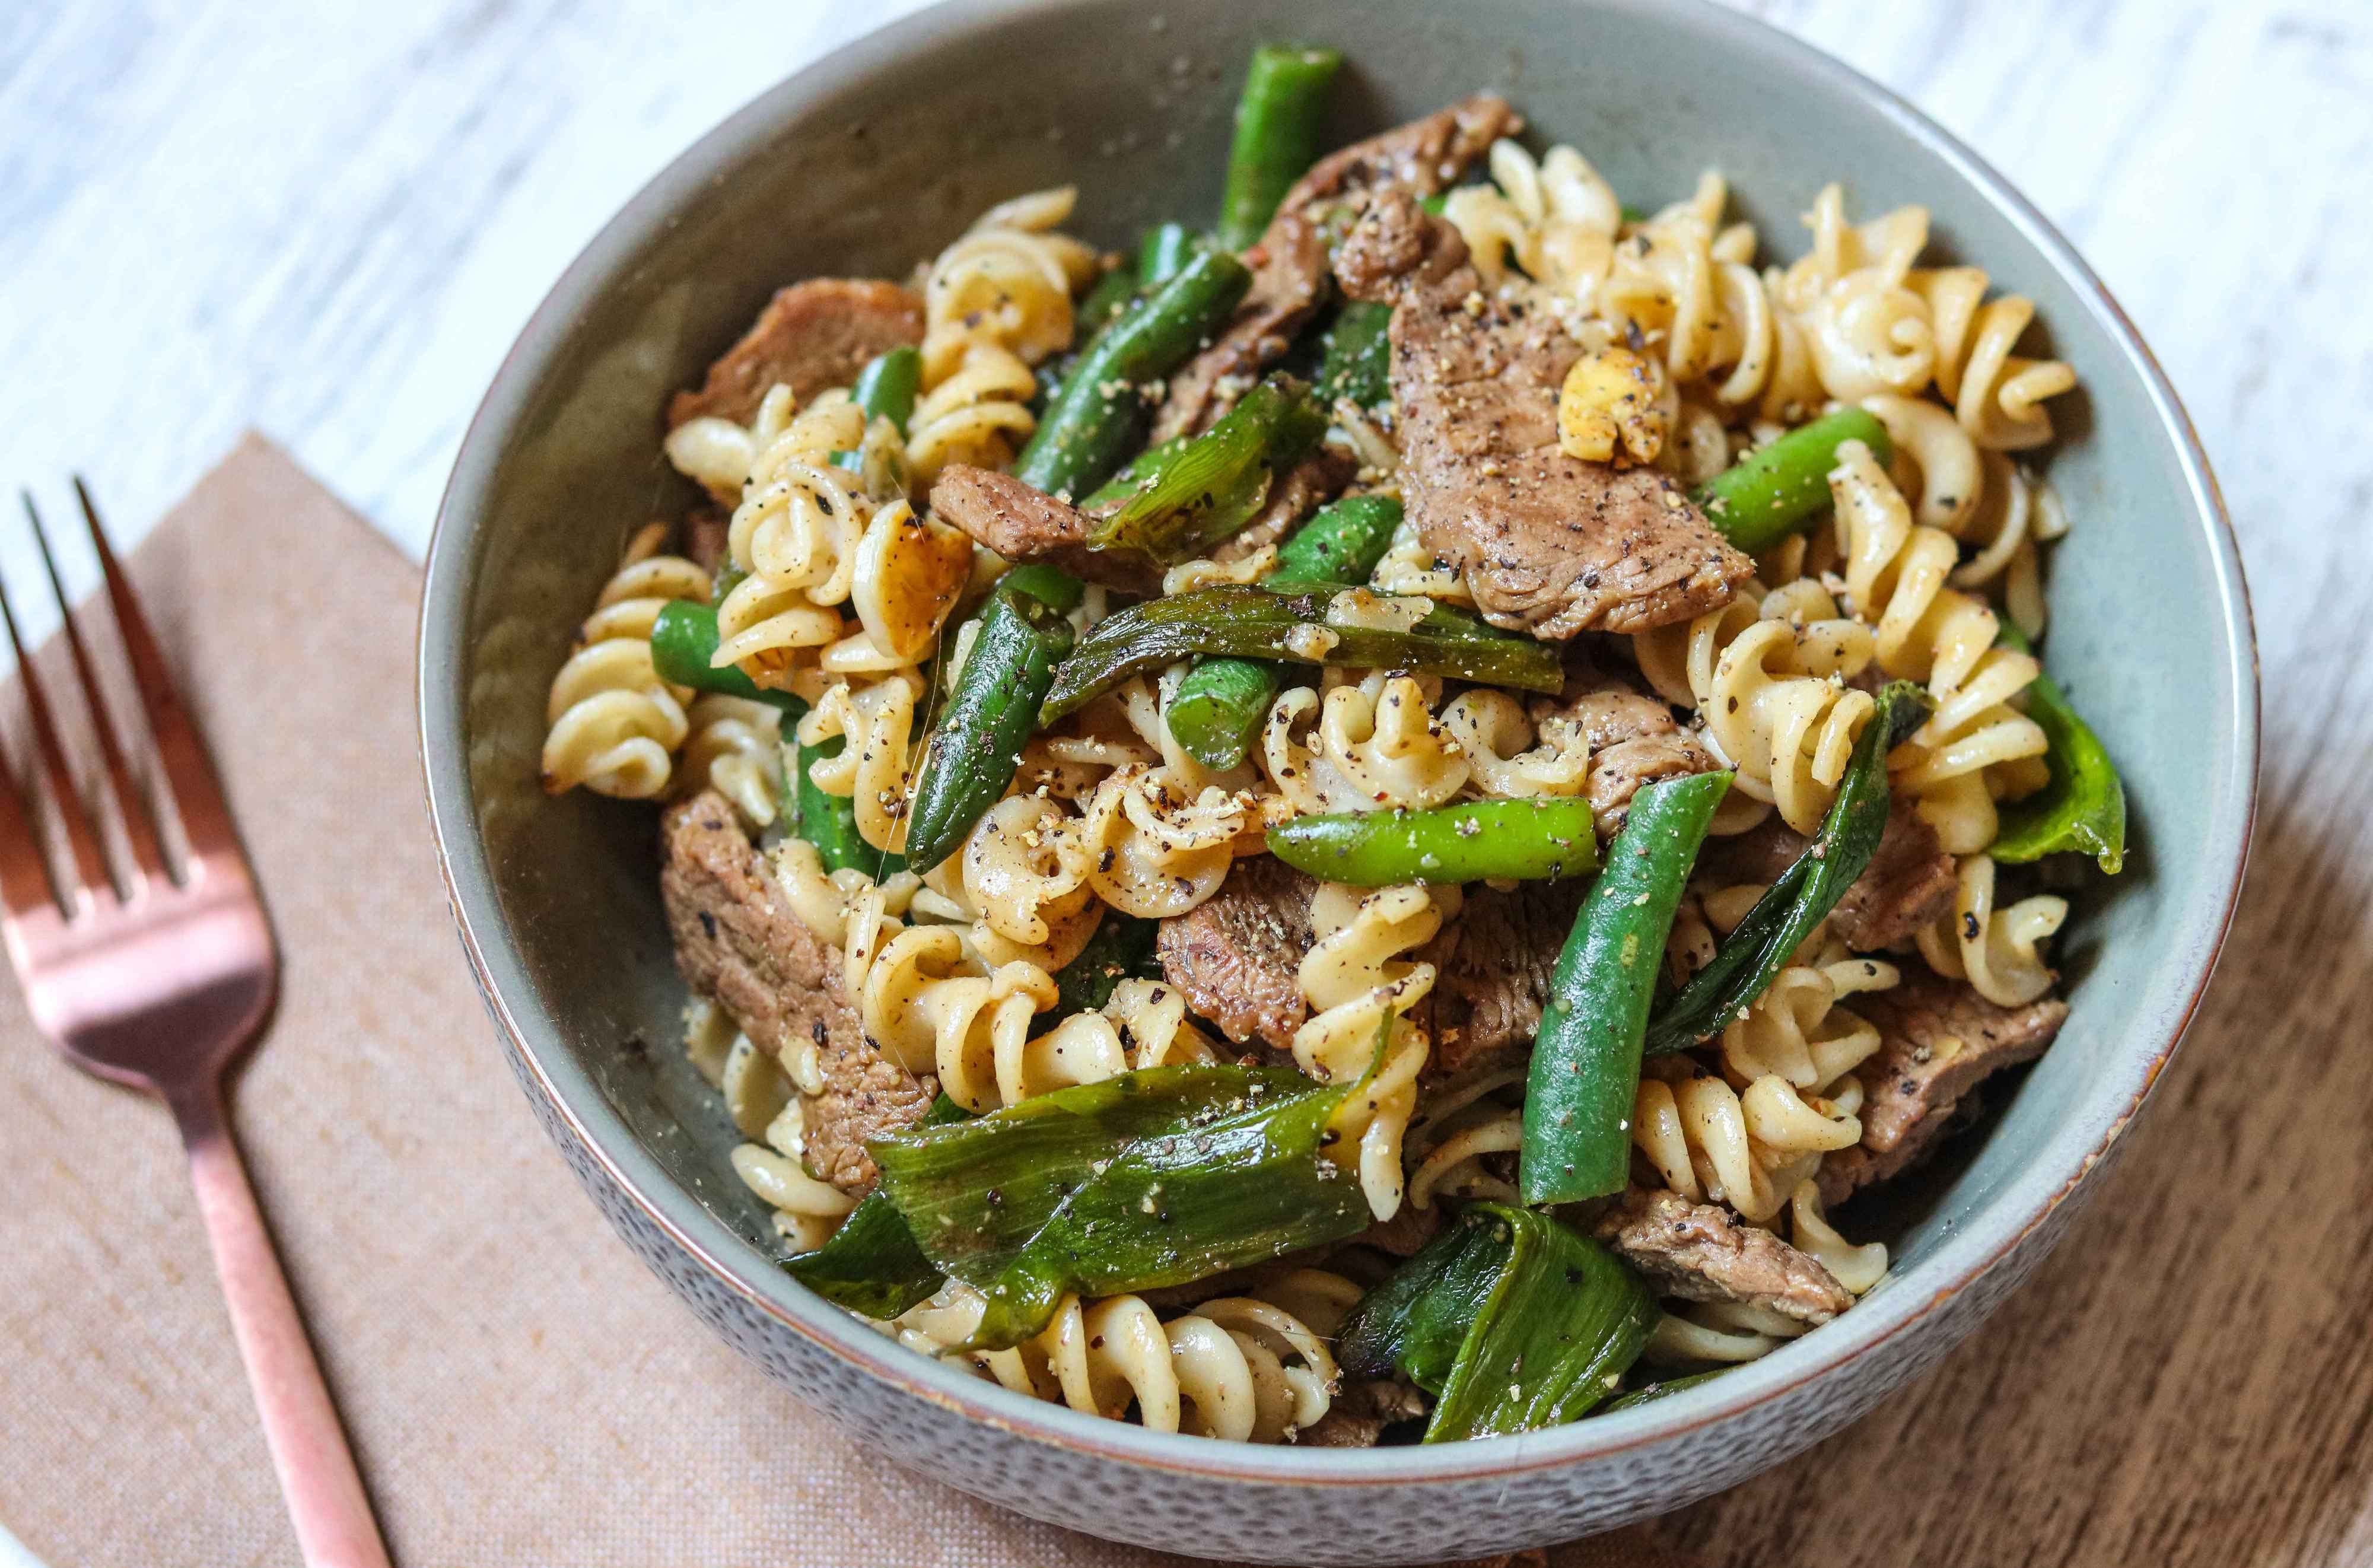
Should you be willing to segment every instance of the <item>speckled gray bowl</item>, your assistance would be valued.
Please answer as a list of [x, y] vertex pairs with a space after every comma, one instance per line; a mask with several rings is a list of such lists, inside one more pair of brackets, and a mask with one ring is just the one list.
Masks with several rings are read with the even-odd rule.
[[[498, 373], [461, 453], [431, 550], [421, 650], [422, 720], [432, 812], [465, 942], [520, 1081], [558, 1146], [622, 1235], [720, 1334], [863, 1441], [931, 1476], [1035, 1515], [1112, 1538], [1205, 1554], [1343, 1563], [1447, 1558], [1568, 1539], [1669, 1508], [1739, 1480], [1852, 1421], [1957, 1343], [2042, 1258], [2169, 1056], [2206, 983], [2242, 872], [2256, 774], [2257, 692], [2241, 574], [2205, 460], [2166, 380], [2092, 275], [2036, 212], [1945, 134], [1881, 89], [1780, 35], [1705, 5], [1620, 0], [1204, 0], [1162, 11], [1131, 0], [961, 0], [876, 34], [776, 88], [708, 135], [636, 197], [556, 285]], [[737, 333], [777, 283], [816, 274], [902, 275], [993, 199], [1075, 181], [1085, 231], [1116, 244], [1151, 221], [1214, 211], [1234, 81], [1252, 44], [1286, 31], [1345, 47], [1355, 63], [1339, 127], [1348, 136], [1490, 85], [1510, 94], [1545, 135], [1581, 146], [1631, 201], [1653, 207], [1718, 166], [1771, 243], [1797, 244], [1796, 216], [1824, 181], [1844, 178], [1854, 211], [1925, 202], [1940, 243], [2029, 296], [2085, 385], [2052, 467], [2076, 524], [2052, 562], [2051, 661], [2108, 740], [2133, 786], [2138, 854], [2115, 894], [2088, 902], [2060, 951], [2075, 986], [2071, 1024], [1981, 1137], [1879, 1216], [1899, 1257], [1892, 1281], [1835, 1324], [1710, 1386], [1620, 1415], [1516, 1439], [1352, 1453], [1254, 1448], [1159, 1434], [1032, 1402], [906, 1353], [800, 1290], [771, 1268], [765, 1217], [727, 1166], [733, 1133], [682, 1061], [649, 808], [538, 790], [545, 687], [626, 531], [681, 497], [658, 455], [655, 410]]]

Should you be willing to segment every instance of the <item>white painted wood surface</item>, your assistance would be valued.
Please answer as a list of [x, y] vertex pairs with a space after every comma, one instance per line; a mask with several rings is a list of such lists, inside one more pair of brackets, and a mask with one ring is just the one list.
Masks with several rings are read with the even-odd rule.
[[[136, 538], [248, 426], [261, 427], [416, 556], [463, 426], [512, 334], [582, 241], [654, 170], [736, 104], [848, 36], [917, 8], [917, 0], [630, 0], [585, 7], [547, 0], [0, 0], [0, 476], [62, 506], [69, 470], [93, 474], [119, 534]], [[2373, 480], [2373, 3], [2332, 0], [1743, 0], [1739, 4], [1903, 91], [2034, 197], [2090, 259], [2157, 349], [2202, 429], [2239, 523], [2257, 599], [2268, 702], [2268, 821], [2356, 824], [2373, 744], [2359, 637], [2373, 584], [2364, 521]], [[2373, 897], [2373, 852], [2355, 825], [2323, 839], [2352, 932]], [[15, 521], [0, 522], [0, 565], [26, 584], [27, 544]]]

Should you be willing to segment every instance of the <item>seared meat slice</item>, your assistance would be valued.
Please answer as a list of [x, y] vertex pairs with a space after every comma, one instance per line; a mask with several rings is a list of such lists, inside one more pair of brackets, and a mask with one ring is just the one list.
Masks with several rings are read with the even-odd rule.
[[844, 984], [841, 954], [798, 920], [722, 795], [709, 790], [670, 809], [663, 819], [662, 891], [680, 969], [689, 986], [731, 1013], [757, 1047], [777, 1057], [795, 1039], [815, 1042], [826, 1087], [806, 1104], [805, 1142], [810, 1162], [823, 1178], [852, 1195], [870, 1190], [879, 1174], [864, 1148], [866, 1141], [903, 1129], [919, 1120], [936, 1095], [935, 1081], [911, 1075], [866, 1040]]
[[1347, 1376], [1333, 1397], [1326, 1415], [1292, 1439], [1299, 1445], [1313, 1447], [1371, 1447], [1376, 1445], [1386, 1427], [1400, 1422], [1422, 1419], [1428, 1411], [1424, 1398], [1417, 1390], [1390, 1380], [1354, 1379]]
[[728, 561], [730, 518], [716, 507], [703, 507], [692, 513], [684, 521], [682, 528], [684, 554], [713, 578]]
[[1318, 883], [1305, 874], [1268, 855], [1237, 860], [1218, 893], [1184, 915], [1163, 919], [1156, 946], [1165, 977], [1181, 989], [1193, 1012], [1218, 1026], [1231, 1041], [1240, 1045], [1258, 1040], [1280, 1051], [1290, 1050], [1294, 1032], [1308, 1015], [1298, 980], [1299, 963], [1312, 946], [1311, 905]]
[[1490, 1056], [1531, 1044], [1547, 1001], [1550, 972], [1570, 931], [1584, 883], [1578, 880], [1557, 883], [1525, 883], [1507, 894], [1479, 883], [1469, 888], [1462, 908], [1418, 956], [1437, 965], [1435, 987], [1413, 1013], [1434, 1041], [1425, 1075], [1432, 1080], [1466, 1073]]
[[1374, 193], [1386, 187], [1429, 196], [1456, 181], [1500, 138], [1521, 130], [1522, 121], [1502, 99], [1485, 93], [1338, 151], [1317, 163], [1289, 191], [1259, 243], [1245, 253], [1255, 274], [1245, 298], [1211, 345], [1174, 377], [1156, 420], [1153, 438], [1157, 442], [1205, 427], [1233, 402], [1235, 392], [1284, 354], [1295, 333], [1321, 302], [1327, 281], [1327, 220], [1352, 217]]
[[1238, 561], [1267, 544], [1278, 544], [1316, 508], [1335, 498], [1349, 486], [1357, 470], [1357, 461], [1340, 449], [1322, 446], [1313, 451], [1275, 479], [1261, 509], [1244, 529], [1211, 549], [1211, 558], [1225, 563]]
[[2051, 997], [2019, 1007], [1999, 1007], [1966, 983], [1940, 977], [1917, 961], [1907, 964], [1900, 986], [1853, 998], [1853, 1009], [1878, 1028], [1884, 1040], [1877, 1054], [1855, 1071], [1865, 1088], [1861, 1144], [1826, 1157], [1818, 1176], [1824, 1200], [1835, 1203], [1862, 1187], [1896, 1176], [1931, 1152], [1962, 1100], [1981, 1080], [2003, 1068], [2031, 1060], [2050, 1046], [2068, 1014], [2066, 1002]]
[[1620, 469], [1568, 456], [1560, 447], [1556, 411], [1561, 381], [1581, 350], [1554, 315], [1519, 299], [1486, 299], [1456, 230], [1396, 190], [1375, 198], [1337, 260], [1338, 276], [1353, 298], [1396, 301], [1391, 324], [1392, 380], [1401, 423], [1404, 497], [1427, 546], [1461, 568], [1480, 611], [1495, 625], [1560, 640], [1584, 631], [1638, 632], [1721, 607], [1754, 565], [1713, 531], [1677, 482], [1652, 468]]
[[1743, 1303], [1761, 1306], [1806, 1324], [1823, 1324], [1853, 1305], [1853, 1296], [1818, 1260], [1717, 1206], [1692, 1202], [1677, 1193], [1632, 1188], [1597, 1220], [1596, 1236], [1643, 1274], [1660, 1293], [1690, 1301]]
[[[1855, 953], [1900, 949], [1952, 907], [1957, 886], [1956, 863], [1930, 825], [1918, 814], [1911, 801], [1900, 793], [1893, 796], [1885, 832], [1868, 868], [1845, 893], [1829, 918], [1831, 930]], [[1773, 817], [1745, 835], [1709, 842], [1702, 865], [1709, 873], [1732, 883], [1771, 883], [1806, 850], [1810, 841]]]
[[1091, 521], [1084, 513], [1011, 475], [962, 463], [951, 463], [941, 472], [929, 491], [930, 510], [936, 517], [957, 527], [1010, 562], [1047, 562], [1077, 576], [1128, 593], [1149, 595], [1160, 592], [1162, 573], [1139, 556], [1117, 551], [1091, 551], [1084, 544]]
[[1598, 836], [1604, 843], [1620, 829], [1631, 800], [1643, 786], [1662, 779], [1716, 770], [1721, 763], [1692, 732], [1683, 728], [1663, 700], [1641, 693], [1628, 682], [1583, 660], [1570, 662], [1566, 687], [1558, 698], [1535, 698], [1528, 708], [1537, 727], [1561, 720], [1578, 727], [1587, 741], [1591, 762], [1585, 793], [1593, 804]]
[[713, 415], [746, 424], [773, 385], [787, 384], [802, 405], [822, 391], [849, 384], [867, 362], [894, 347], [919, 343], [925, 323], [922, 301], [911, 291], [887, 281], [826, 278], [810, 280], [778, 290], [746, 333], [712, 366], [701, 389], [678, 392], [670, 403], [666, 419], [671, 429], [696, 416]]
[[[1192, 1009], [1239, 1045], [1257, 1040], [1286, 1051], [1308, 1012], [1298, 981], [1298, 966], [1314, 943], [1310, 910], [1318, 883], [1268, 855], [1238, 860], [1217, 895], [1186, 914], [1163, 920], [1156, 946], [1167, 978], [1181, 989]], [[1434, 1040], [1429, 1078], [1460, 1073], [1486, 1056], [1531, 1041], [1546, 1001], [1549, 971], [1570, 929], [1583, 884], [1527, 883], [1506, 894], [1479, 884], [1468, 892], [1462, 910], [1415, 957], [1437, 965], [1436, 985], [1411, 1014]]]

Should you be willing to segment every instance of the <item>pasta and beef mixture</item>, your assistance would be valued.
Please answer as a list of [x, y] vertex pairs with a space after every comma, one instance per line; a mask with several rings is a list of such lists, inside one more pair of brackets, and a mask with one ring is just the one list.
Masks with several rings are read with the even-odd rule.
[[906, 282], [820, 278], [791, 285], [667, 416], [666, 456], [711, 502], [635, 535], [551, 689], [547, 784], [664, 802], [662, 887], [691, 1006], [687, 1046], [746, 1140], [732, 1163], [774, 1212], [791, 1273], [908, 1345], [1031, 1395], [1169, 1432], [1341, 1445], [1516, 1433], [1613, 1409], [1763, 1354], [1843, 1313], [1887, 1275], [1887, 1247], [1847, 1239], [1831, 1211], [1918, 1163], [1972, 1112], [1985, 1080], [2045, 1050], [2065, 1016], [2046, 951], [2068, 905], [2032, 887], [2034, 861], [2120, 863], [2123, 798], [2100, 744], [2040, 669], [2041, 556], [2067, 520], [2036, 467], [2072, 368], [2019, 353], [2034, 310], [1972, 266], [1933, 264], [1920, 206], [1853, 222], [1837, 185], [1813, 201], [1803, 258], [1772, 264], [1715, 172], [1661, 211], [1633, 212], [1573, 146], [1528, 151], [1513, 107], [1487, 94], [1325, 156], [1315, 141], [1336, 56], [1265, 48], [1252, 63], [1218, 224], [1159, 228], [1126, 254], [1072, 238], [1068, 188], [998, 205]]

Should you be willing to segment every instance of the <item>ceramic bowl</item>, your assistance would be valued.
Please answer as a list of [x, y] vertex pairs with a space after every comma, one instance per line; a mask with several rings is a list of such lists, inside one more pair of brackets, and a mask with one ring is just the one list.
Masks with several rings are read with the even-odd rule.
[[[2242, 574], [2206, 462], [2167, 380], [2093, 275], [2032, 207], [1947, 135], [1885, 90], [1774, 31], [1709, 6], [1630, 0], [1301, 0], [1289, 15], [1263, 0], [958, 0], [870, 36], [779, 86], [723, 123], [639, 193], [562, 276], [500, 369], [462, 450], [431, 548], [420, 656], [423, 740], [433, 817], [463, 937], [519, 1081], [563, 1153], [623, 1236], [715, 1330], [860, 1440], [933, 1478], [1057, 1524], [1171, 1550], [1301, 1562], [1437, 1560], [1568, 1539], [1673, 1507], [1744, 1479], [1852, 1421], [1958, 1342], [2044, 1256], [2140, 1108], [2206, 985], [2239, 883], [2253, 802], [2258, 702]], [[1915, 201], [1933, 209], [1937, 247], [2036, 300], [2052, 351], [2076, 366], [2084, 391], [2054, 404], [2064, 436], [2050, 464], [2075, 526], [2052, 560], [2050, 661], [2122, 764], [2134, 806], [2134, 855], [2114, 891], [2087, 897], [2059, 949], [2075, 1011], [2056, 1047], [1926, 1181], [1869, 1218], [1897, 1247], [1892, 1279], [1837, 1322], [1712, 1384], [1627, 1412], [1519, 1438], [1358, 1452], [1244, 1446], [1149, 1432], [1030, 1400], [900, 1350], [777, 1273], [766, 1217], [727, 1164], [736, 1136], [678, 1046], [682, 1001], [656, 894], [654, 815], [649, 807], [539, 790], [545, 688], [628, 531], [690, 503], [659, 456], [657, 410], [741, 330], [777, 285], [811, 275], [904, 275], [994, 200], [1062, 182], [1080, 186], [1079, 229], [1116, 246], [1155, 220], [1215, 212], [1234, 89], [1250, 47], [1284, 32], [1348, 52], [1339, 133], [1362, 134], [1488, 86], [1510, 95], [1543, 137], [1581, 146], [1629, 201], [1653, 209], [1719, 167], [1771, 245], [1794, 251], [1813, 193], [1841, 178], [1857, 216]]]

